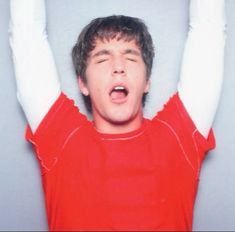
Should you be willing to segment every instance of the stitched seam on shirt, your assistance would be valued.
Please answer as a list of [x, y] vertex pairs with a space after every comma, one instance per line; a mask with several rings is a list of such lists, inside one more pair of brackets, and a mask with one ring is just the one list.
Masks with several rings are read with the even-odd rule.
[[157, 120], [169, 128], [170, 130], [174, 135], [175, 136], [177, 141], [180, 146], [181, 150], [183, 151], [184, 157], [187, 162], [193, 170], [196, 174], [196, 172], [195, 169], [192, 164], [187, 155], [184, 149], [179, 137], [176, 132], [171, 126], [170, 124], [169, 124], [165, 121], [161, 120], [157, 118], [154, 119]]
[[[29, 140], [35, 147], [36, 152], [37, 156], [38, 159], [42, 167], [48, 172], [50, 169], [48, 168], [47, 167], [44, 163], [42, 159], [40, 154], [38, 145], [32, 140], [30, 138]], [[44, 173], [46, 172], [42, 173], [42, 175], [46, 174]]]
[[65, 141], [62, 146], [61, 151], [62, 153], [62, 151], [65, 147], [73, 135], [80, 130], [82, 126], [78, 126], [80, 127], [76, 127], [74, 130], [73, 129], [67, 137]]
[[46, 172], [42, 174], [46, 174], [55, 166], [59, 159], [58, 157], [59, 157], [67, 144], [74, 134], [81, 129], [82, 126], [80, 126], [71, 131], [69, 135], [67, 137], [64, 143], [63, 144], [61, 149], [58, 155], [53, 158], [54, 160], [53, 164], [49, 167], [51, 168], [46, 167], [48, 166], [44, 164], [43, 160], [42, 160], [40, 155], [38, 153], [38, 158], [41, 162], [41, 166], [45, 169], [46, 169]]
[[[199, 158], [198, 158], [200, 154], [199, 153], [198, 144], [196, 142], [195, 138], [195, 134], [198, 130], [196, 127], [192, 134], [192, 138], [194, 145], [196, 149], [197, 155], [198, 153], [197, 162], [198, 167], [197, 165], [197, 172], [194, 168], [196, 174], [196, 178], [198, 178], [200, 173], [199, 167], [200, 161], [199, 163]], [[176, 107], [178, 108], [178, 112], [179, 112], [182, 118], [184, 118], [184, 116], [181, 110], [179, 110], [179, 105], [177, 102]], [[191, 119], [190, 115], [189, 116]]]
[[106, 140], [111, 141], [120, 140], [124, 141], [122, 140], [130, 140], [136, 138], [140, 136], [144, 133], [146, 129], [144, 129], [144, 130], [137, 134], [138, 135], [131, 136], [127, 138], [123, 137], [122, 139], [122, 137], [114, 138], [101, 138], [101, 140]]
[[[44, 162], [42, 158], [42, 155], [40, 153], [40, 149], [36, 143], [31, 139], [28, 140], [33, 144], [34, 144], [34, 145], [36, 149], [37, 158], [38, 158], [42, 167], [43, 168], [47, 171], [45, 172], [43, 172], [42, 175], [46, 174], [49, 171], [54, 167], [58, 160], [58, 158], [56, 157], [52, 158], [54, 159], [53, 165], [49, 169], [47, 166]], [[65, 101], [65, 99], [63, 99], [63, 100], [59, 105], [56, 111], [55, 113], [54, 111], [53, 118], [61, 108], [63, 105]], [[44, 129], [48, 127], [48, 125], [52, 119], [50, 121], [45, 124]], [[42, 134], [43, 136], [43, 131]]]
[[[193, 142], [197, 152], [198, 156], [199, 157], [200, 156], [199, 152], [198, 143], [197, 145], [195, 136], [196, 132], [199, 132], [197, 131], [199, 130], [195, 129], [192, 134], [192, 136]], [[197, 160], [198, 165], [197, 174], [196, 172], [197, 175], [197, 179], [199, 176], [200, 171], [199, 167], [200, 165], [199, 158]]]
[[[49, 122], [48, 122], [43, 126], [43, 130], [44, 132], [46, 128], [47, 128], [51, 121], [53, 121], [53, 119], [55, 116], [56, 114], [57, 116], [57, 113], [62, 107], [65, 101], [65, 100], [64, 98], [62, 102], [61, 102], [56, 110], [50, 118]], [[42, 134], [43, 136], [43, 131]]]

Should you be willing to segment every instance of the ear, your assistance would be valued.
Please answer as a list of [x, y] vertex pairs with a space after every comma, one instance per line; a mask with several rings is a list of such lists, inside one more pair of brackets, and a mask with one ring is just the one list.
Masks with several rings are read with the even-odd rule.
[[86, 84], [84, 82], [80, 76], [78, 78], [78, 82], [79, 88], [83, 95], [88, 96], [89, 95], [89, 91]]
[[148, 79], [146, 83], [145, 90], [144, 88], [144, 93], [148, 93], [150, 88], [150, 80]]

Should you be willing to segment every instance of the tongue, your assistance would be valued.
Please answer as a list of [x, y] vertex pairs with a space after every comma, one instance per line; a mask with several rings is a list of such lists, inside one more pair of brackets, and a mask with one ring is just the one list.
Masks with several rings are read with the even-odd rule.
[[124, 91], [112, 91], [111, 95], [111, 99], [114, 100], [120, 100], [126, 97], [126, 93], [125, 95]]

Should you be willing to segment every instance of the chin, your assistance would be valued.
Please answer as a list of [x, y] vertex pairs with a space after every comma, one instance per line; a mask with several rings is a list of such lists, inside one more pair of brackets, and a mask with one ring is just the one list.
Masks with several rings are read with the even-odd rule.
[[126, 110], [121, 110], [121, 109], [116, 112], [112, 112], [109, 117], [108, 116], [110, 122], [117, 125], [122, 125], [123, 123], [123, 125], [136, 121], [134, 120], [138, 120], [140, 117], [141, 116], [142, 118], [142, 113], [141, 115], [138, 113], [129, 111], [129, 112], [124, 111]]
[[109, 120], [110, 123], [114, 125], [125, 125], [131, 122], [132, 120], [132, 118], [113, 118]]

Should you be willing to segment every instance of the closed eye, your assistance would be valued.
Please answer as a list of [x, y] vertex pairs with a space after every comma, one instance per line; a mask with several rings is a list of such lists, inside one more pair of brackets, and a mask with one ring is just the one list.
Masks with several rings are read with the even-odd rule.
[[108, 60], [109, 59], [103, 59], [99, 60], [95, 63], [98, 63], [99, 64], [104, 62]]
[[126, 59], [133, 62], [137, 62], [137, 59], [129, 58]]

